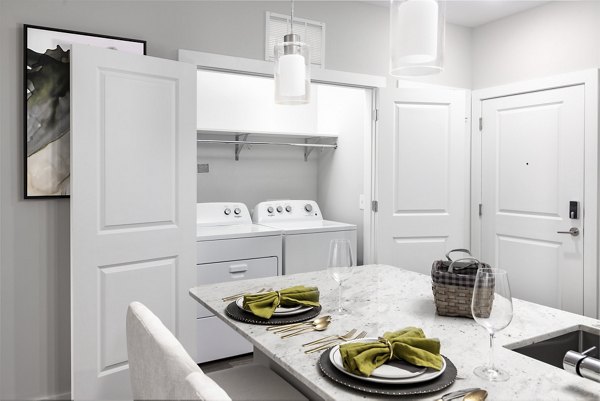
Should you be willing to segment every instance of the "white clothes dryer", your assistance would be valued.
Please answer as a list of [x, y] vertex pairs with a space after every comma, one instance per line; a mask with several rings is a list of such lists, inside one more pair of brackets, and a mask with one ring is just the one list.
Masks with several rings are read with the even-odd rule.
[[256, 205], [253, 211], [252, 219], [255, 223], [283, 230], [283, 274], [287, 275], [324, 269], [327, 267], [330, 243], [334, 239], [349, 239], [352, 248], [354, 264], [356, 261], [357, 235], [357, 225], [340, 222], [324, 220], [319, 207], [315, 201], [307, 200], [277, 200], [262, 202]]
[[[280, 229], [253, 224], [247, 207], [242, 203], [227, 202], [223, 203], [197, 203], [197, 255], [196, 259], [197, 285], [211, 284], [215, 283], [281, 275], [282, 269], [282, 233]], [[201, 363], [252, 352], [252, 345], [207, 309], [199, 305], [196, 313], [198, 350], [196, 362]], [[223, 294], [224, 297], [232, 294]]]

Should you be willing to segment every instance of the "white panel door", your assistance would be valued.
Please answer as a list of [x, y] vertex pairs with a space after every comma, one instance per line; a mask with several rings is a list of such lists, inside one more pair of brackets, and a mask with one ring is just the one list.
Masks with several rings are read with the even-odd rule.
[[195, 139], [195, 68], [188, 64], [73, 44], [71, 59], [71, 127], [72, 131], [71, 262], [72, 399], [131, 399], [126, 342], [125, 320], [127, 305], [133, 301], [140, 301], [149, 307], [179, 339], [191, 354], [195, 355], [195, 304], [187, 292], [195, 283], [195, 181], [196, 146]]
[[455, 248], [466, 248], [469, 242], [468, 198], [469, 186], [469, 137], [465, 115], [466, 91], [438, 89], [387, 89], [380, 92], [380, 114], [377, 135], [377, 188], [379, 207], [376, 223], [376, 242], [377, 262], [394, 265], [426, 274], [430, 273], [432, 262], [443, 257], [448, 250]]
[[[513, 296], [549, 306], [583, 314], [583, 247], [584, 141], [584, 86], [570, 87], [497, 98], [482, 101], [483, 130], [481, 134], [482, 158], [482, 259], [508, 271]], [[579, 202], [579, 214], [577, 219], [570, 218], [569, 201]], [[579, 230], [578, 236], [557, 232], [568, 231], [572, 228]]]

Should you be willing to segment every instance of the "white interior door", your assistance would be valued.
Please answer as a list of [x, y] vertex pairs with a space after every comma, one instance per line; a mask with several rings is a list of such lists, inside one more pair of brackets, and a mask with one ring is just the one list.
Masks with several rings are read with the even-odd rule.
[[449, 249], [469, 247], [469, 134], [465, 110], [467, 98], [466, 90], [429, 89], [381, 89], [379, 101], [380, 113], [377, 135], [377, 188], [379, 207], [376, 223], [376, 250], [378, 263], [390, 264], [426, 274], [430, 273], [432, 262], [443, 257]]
[[[584, 186], [584, 85], [576, 86], [484, 100], [481, 105], [483, 128], [481, 135], [482, 196], [481, 249], [482, 259], [508, 271], [513, 296], [576, 313], [583, 313], [583, 240], [584, 232], [582, 223]], [[579, 207], [577, 219], [570, 216], [570, 201], [578, 202]], [[578, 229], [579, 236], [557, 232]]]
[[195, 284], [195, 206], [196, 200], [195, 175], [196, 153], [195, 130], [195, 68], [188, 64], [73, 44], [71, 59], [71, 126], [72, 184], [71, 207], [71, 277], [72, 399], [131, 399], [126, 344], [125, 317], [128, 304], [138, 300], [149, 307], [179, 339], [191, 354], [195, 355], [194, 304], [187, 290]]

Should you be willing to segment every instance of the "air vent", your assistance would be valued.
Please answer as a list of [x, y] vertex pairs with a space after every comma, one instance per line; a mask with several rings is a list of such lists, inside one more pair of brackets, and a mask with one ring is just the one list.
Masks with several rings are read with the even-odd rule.
[[[311, 63], [313, 66], [324, 67], [325, 51], [324, 42], [325, 44], [325, 23], [294, 17], [294, 33], [301, 35], [301, 40], [310, 46]], [[266, 12], [265, 52], [265, 60], [270, 61], [274, 61], [274, 47], [278, 42], [282, 41], [284, 35], [290, 32], [290, 16], [276, 13]]]

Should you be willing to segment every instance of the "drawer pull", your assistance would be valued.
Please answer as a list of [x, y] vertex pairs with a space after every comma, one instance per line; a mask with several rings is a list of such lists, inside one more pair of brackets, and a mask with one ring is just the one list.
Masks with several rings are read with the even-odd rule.
[[248, 265], [246, 264], [238, 264], [234, 265], [230, 265], [229, 270], [229, 271], [231, 274], [238, 273], [242, 273], [248, 271]]

